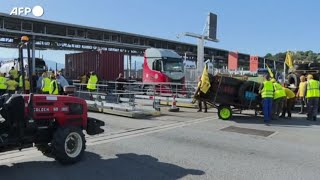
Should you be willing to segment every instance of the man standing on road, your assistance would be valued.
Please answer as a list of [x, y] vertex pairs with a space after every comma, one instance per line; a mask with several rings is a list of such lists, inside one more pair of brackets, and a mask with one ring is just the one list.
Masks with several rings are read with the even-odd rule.
[[301, 106], [301, 108], [299, 114], [301, 114], [305, 113], [304, 111], [304, 107], [306, 103], [305, 97], [306, 91], [306, 80], [305, 76], [301, 75], [303, 76], [300, 76], [300, 80], [298, 92], [297, 92], [296, 96], [298, 99]]
[[89, 91], [95, 91], [97, 89], [96, 86], [96, 85], [98, 81], [98, 79], [95, 73], [96, 72], [91, 71], [93, 72], [90, 72], [90, 77], [88, 81], [87, 88]]
[[18, 73], [18, 72], [13, 66], [9, 72], [9, 75], [13, 77], [15, 81], [18, 81], [18, 76], [19, 78]]
[[50, 88], [50, 84], [51, 82], [50, 77], [49, 79], [47, 73], [44, 72], [42, 75], [42, 83], [41, 90], [43, 94], [49, 94]]
[[[55, 78], [57, 83], [58, 83], [59, 86], [58, 87], [59, 94], [62, 95], [64, 92], [64, 87], [69, 85], [68, 81], [60, 74], [62, 73], [58, 73], [56, 76], [56, 78]], [[54, 79], [54, 76], [53, 77]]]
[[201, 76], [199, 76], [198, 88], [197, 89], [195, 95], [198, 96], [199, 96], [198, 101], [198, 106], [199, 108], [197, 112], [202, 112], [202, 102], [204, 106], [204, 113], [207, 113], [207, 104], [203, 97], [204, 95], [204, 94], [200, 89], [202, 81], [201, 80]]
[[124, 83], [127, 82], [124, 78], [122, 74], [123, 73], [119, 73], [119, 75], [117, 79], [116, 80], [117, 84], [116, 85], [117, 88], [116, 88], [118, 92], [116, 93], [121, 93], [124, 89]]
[[295, 96], [294, 92], [287, 88], [287, 84], [285, 84], [284, 90], [286, 94], [285, 104], [284, 102], [284, 104], [282, 113], [280, 117], [283, 118], [285, 118], [285, 114], [288, 113], [288, 117], [290, 120], [291, 116], [291, 111], [295, 103]]
[[262, 85], [262, 89], [260, 91], [262, 99], [263, 99], [262, 102], [264, 117], [264, 122], [267, 124], [269, 124], [271, 120], [272, 112], [272, 103], [274, 95], [274, 88], [272, 83], [270, 80], [269, 74], [264, 76], [264, 81]]
[[276, 119], [275, 120], [279, 117], [280, 112], [282, 111], [284, 102], [285, 100], [286, 94], [282, 86], [273, 78], [271, 81], [273, 83], [274, 91], [274, 98], [272, 107], [272, 119]]
[[307, 108], [308, 112], [307, 116], [307, 120], [314, 121], [316, 121], [317, 117], [318, 108], [320, 93], [320, 86], [319, 81], [313, 79], [313, 75], [309, 74], [307, 77], [307, 89], [306, 93], [307, 103]]

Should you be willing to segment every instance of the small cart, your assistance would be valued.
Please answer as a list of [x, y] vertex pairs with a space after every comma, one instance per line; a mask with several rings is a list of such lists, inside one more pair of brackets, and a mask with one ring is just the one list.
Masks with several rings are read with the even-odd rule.
[[261, 84], [253, 81], [246, 81], [230, 77], [218, 75], [216, 76], [211, 76], [210, 79], [211, 86], [209, 90], [206, 94], [201, 93], [195, 97], [200, 100], [206, 101], [208, 105], [210, 105], [218, 109], [218, 114], [219, 118], [223, 120], [227, 120], [231, 118], [233, 114], [237, 113], [241, 114], [243, 110], [254, 110], [256, 116], [261, 110], [261, 98], [259, 94], [260, 85]]

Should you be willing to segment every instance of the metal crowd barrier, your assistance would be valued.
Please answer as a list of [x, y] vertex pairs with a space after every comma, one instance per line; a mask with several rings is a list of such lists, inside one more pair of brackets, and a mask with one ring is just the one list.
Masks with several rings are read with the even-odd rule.
[[152, 106], [153, 109], [159, 110], [159, 104], [164, 105], [171, 105], [174, 97], [177, 102], [184, 106], [189, 107], [193, 107], [192, 102], [192, 97], [197, 87], [197, 83], [192, 82], [188, 82], [184, 84], [176, 83], [153, 83], [131, 82], [123, 82], [109, 81], [102, 84], [96, 84], [97, 89], [93, 91], [86, 89], [87, 84], [73, 83], [73, 85], [77, 87], [77, 95], [81, 97], [90, 101], [103, 102], [104, 104], [109, 103], [109, 105], [114, 104], [115, 108], [119, 106], [120, 103], [124, 108], [127, 104], [132, 111], [137, 107], [144, 108]]

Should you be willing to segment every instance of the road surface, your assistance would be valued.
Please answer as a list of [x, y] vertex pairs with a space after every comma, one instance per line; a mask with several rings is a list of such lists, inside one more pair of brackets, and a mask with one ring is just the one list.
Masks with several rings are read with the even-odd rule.
[[28, 149], [21, 152], [13, 152], [0, 154], [0, 179], [9, 180], [31, 179], [36, 180], [62, 180], [145, 179], [241, 179], [245, 180], [252, 179], [276, 179], [287, 180], [298, 179], [320, 179], [320, 123], [307, 121], [302, 116], [291, 119], [274, 121], [270, 126], [264, 125], [261, 117], [245, 116], [236, 115], [232, 120], [226, 121], [219, 120], [215, 111], [211, 109], [208, 113], [196, 113], [194, 109], [182, 109], [182, 112], [174, 113], [169, 113], [163, 108], [163, 116], [143, 119], [131, 119], [123, 117], [93, 113], [89, 115], [106, 121], [105, 134], [88, 138], [86, 152], [82, 161], [70, 166], [63, 166], [51, 159], [45, 157], [39, 152], [33, 149]]

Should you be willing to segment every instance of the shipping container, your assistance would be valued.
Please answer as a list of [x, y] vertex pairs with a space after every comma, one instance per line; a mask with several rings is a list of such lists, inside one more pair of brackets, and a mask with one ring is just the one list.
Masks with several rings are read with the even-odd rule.
[[97, 74], [99, 81], [107, 80], [112, 81], [116, 79], [120, 73], [124, 73], [124, 53], [120, 52], [110, 51], [90, 51], [86, 52], [71, 54], [65, 54], [65, 74], [68, 79], [78, 79], [82, 74], [87, 73], [93, 71]]
[[236, 52], [229, 52], [228, 59], [228, 69], [231, 70], [237, 70], [238, 68], [238, 53]]

